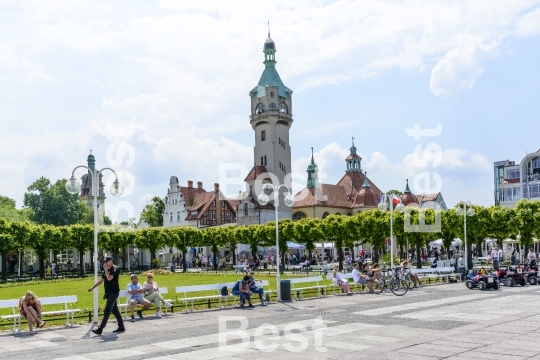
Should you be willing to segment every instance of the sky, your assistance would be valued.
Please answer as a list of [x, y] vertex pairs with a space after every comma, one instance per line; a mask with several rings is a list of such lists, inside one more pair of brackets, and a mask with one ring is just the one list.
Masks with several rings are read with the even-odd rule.
[[[91, 148], [99, 168], [113, 167], [126, 189], [123, 196], [115, 199], [107, 192], [108, 214], [115, 222], [138, 216], [151, 196], [165, 196], [171, 175], [187, 186], [187, 180], [202, 181], [205, 190], [212, 190], [214, 182], [221, 182], [219, 168], [236, 167], [246, 174], [253, 164], [254, 133], [249, 123], [250, 107], [249, 91], [257, 84], [264, 68], [263, 46], [269, 27], [276, 46], [277, 69], [285, 85], [293, 91], [293, 124], [290, 131], [295, 193], [304, 187], [312, 146], [321, 182], [335, 184], [342, 176], [353, 137], [367, 175], [381, 190], [404, 190], [407, 178], [414, 193], [441, 192], [449, 208], [462, 200], [485, 206], [493, 205], [493, 162], [508, 159], [518, 162], [528, 153], [540, 150], [539, 114], [540, 106], [540, 1], [279, 1], [60, 1], [0, 1], [0, 194], [15, 199], [19, 208], [28, 186], [43, 175], [53, 181], [70, 177], [75, 166], [84, 165]], [[240, 185], [221, 188], [231, 197], [241, 190]], [[409, 136], [415, 126], [431, 136]], [[104, 172], [107, 183], [114, 181], [114, 174]], [[76, 178], [85, 173], [79, 168]]]

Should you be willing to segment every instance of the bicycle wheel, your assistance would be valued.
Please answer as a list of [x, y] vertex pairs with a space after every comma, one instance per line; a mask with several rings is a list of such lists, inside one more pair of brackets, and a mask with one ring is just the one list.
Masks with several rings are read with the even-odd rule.
[[383, 292], [386, 287], [386, 284], [384, 279], [381, 279], [377, 282], [373, 282], [372, 288], [373, 288], [374, 293], [379, 294]]
[[389, 287], [393, 294], [397, 296], [402, 296], [407, 293], [408, 290], [408, 286], [406, 281], [401, 279], [394, 279], [390, 282]]
[[407, 286], [409, 290], [413, 288], [414, 286], [414, 282], [411, 274], [409, 273], [405, 275], [405, 280], [407, 284]]

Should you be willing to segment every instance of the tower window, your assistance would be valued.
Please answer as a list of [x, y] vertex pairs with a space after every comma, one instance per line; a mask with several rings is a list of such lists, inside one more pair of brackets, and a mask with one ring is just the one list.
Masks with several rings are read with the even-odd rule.
[[265, 154], [264, 159], [264, 166], [267, 166], [267, 157]]
[[248, 203], [246, 203], [248, 202], [244, 203], [244, 215], [247, 216], [248, 216]]
[[261, 166], [264, 166], [264, 158], [265, 157], [261, 156], [261, 162], [260, 160]]
[[180, 221], [180, 211], [177, 211], [177, 221]]
[[261, 134], [260, 138], [261, 136], [261, 141], [265, 141], [266, 137], [266, 133], [265, 130], [263, 130], [262, 129]]
[[269, 110], [272, 111], [276, 111], [277, 109], [277, 107], [275, 103], [271, 103], [269, 106]]
[[282, 114], [283, 113], [287, 114], [288, 112], [288, 108], [286, 104], [282, 102], [282, 104], [281, 102], [279, 106], [279, 110]]
[[259, 114], [265, 112], [265, 107], [263, 103], [259, 103], [256, 108], [255, 111], [256, 114]]
[[269, 97], [274, 98], [274, 92], [270, 92], [270, 93], [271, 96]]

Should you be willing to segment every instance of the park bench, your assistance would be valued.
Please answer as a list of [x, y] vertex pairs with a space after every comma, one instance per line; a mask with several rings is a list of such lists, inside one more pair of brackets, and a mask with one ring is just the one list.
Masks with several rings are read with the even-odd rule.
[[[127, 293], [127, 290], [121, 290], [119, 294], [119, 298], [117, 302], [117, 305], [120, 311], [124, 310], [124, 318], [128, 318], [127, 313], [129, 308], [130, 308], [129, 304], [129, 300], [131, 296]], [[166, 287], [159, 287], [159, 293], [163, 296], [165, 301], [170, 302], [174, 305], [174, 300], [170, 299], [166, 299], [163, 295], [168, 294], [168, 288]], [[165, 309], [165, 314], [167, 314], [168, 310], [168, 308], [164, 306], [161, 307]], [[173, 305], [172, 310], [173, 311], [174, 310], [174, 306]], [[144, 294], [143, 297], [144, 299]]]
[[[70, 309], [69, 306], [71, 304], [77, 303], [77, 295], [71, 295], [69, 296], [45, 297], [40, 299], [42, 307], [42, 316], [62, 314], [66, 314], [66, 326], [74, 327], [74, 313], [82, 311], [79, 309]], [[43, 311], [46, 305], [63, 305], [64, 307], [63, 309], [59, 310]]]
[[440, 281], [441, 278], [437, 272], [437, 268], [421, 268], [423, 269], [412, 268], [410, 273], [416, 274], [418, 275], [420, 280], [425, 283], [425, 280], [430, 279], [435, 279]]
[[233, 265], [233, 271], [234, 269], [235, 273], [237, 272], [247, 272], [248, 268], [249, 267], [243, 264], [235, 264], [237, 265]]
[[[219, 299], [219, 308], [222, 308], [221, 303], [222, 300], [228, 298], [221, 295], [221, 290], [226, 284], [209, 284], [207, 285], [202, 285], [182, 286], [176, 287], [177, 301], [185, 303], [185, 312], [193, 312], [194, 301], [200, 300], [204, 300]], [[210, 292], [208, 291], [216, 292], [213, 294], [201, 294], [201, 292]], [[188, 303], [191, 303], [191, 311], [188, 310]], [[178, 294], [183, 294], [183, 298], [178, 296]]]
[[18, 309], [19, 299], [13, 300], [0, 300], [0, 309], [5, 309], [12, 308], [12, 314], [0, 316], [0, 319], [5, 320], [13, 320], [13, 332], [20, 332], [21, 326], [21, 316]]
[[[275, 290], [269, 290], [268, 288], [269, 284], [269, 280], [257, 280], [255, 284], [255, 286], [260, 287], [262, 287], [264, 291], [264, 296], [267, 300], [267, 302], [271, 302], [271, 294], [277, 291]], [[232, 290], [230, 290], [229, 293], [229, 298], [233, 299], [232, 307], [236, 305], [237, 298], [239, 302], [239, 297], [238, 295], [234, 295], [232, 294]], [[231, 282], [233, 283], [221, 284], [223, 288], [225, 285], [228, 289], [232, 289], [236, 283], [237, 282]], [[254, 296], [258, 296], [257, 294], [253, 294], [252, 297]], [[228, 302], [225, 304], [228, 305]]]
[[312, 265], [306, 270], [311, 271], [317, 271], [322, 272], [326, 274], [329, 270], [331, 267], [327, 265]]
[[447, 266], [445, 267], [437, 267], [436, 270], [441, 282], [446, 278], [448, 283], [452, 281], [450, 280], [454, 280], [457, 282], [461, 280], [461, 278], [460, 274], [456, 273], [455, 272], [455, 268], [452, 266]]
[[[306, 290], [317, 289], [319, 298], [323, 292], [325, 294], [321, 296], [326, 296], [326, 289], [327, 285], [322, 284], [323, 280], [322, 276], [314, 276], [316, 277], [311, 277], [290, 279], [291, 286], [291, 290], [295, 295], [295, 300], [302, 299], [303, 301], [303, 291]], [[307, 283], [315, 283], [315, 285], [306, 286]]]

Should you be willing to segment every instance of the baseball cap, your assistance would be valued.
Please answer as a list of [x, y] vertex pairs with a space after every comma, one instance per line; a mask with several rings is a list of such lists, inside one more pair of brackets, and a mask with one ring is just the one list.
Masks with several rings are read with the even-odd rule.
[[112, 261], [114, 259], [110, 256], [108, 256], [104, 258], [104, 262]]

